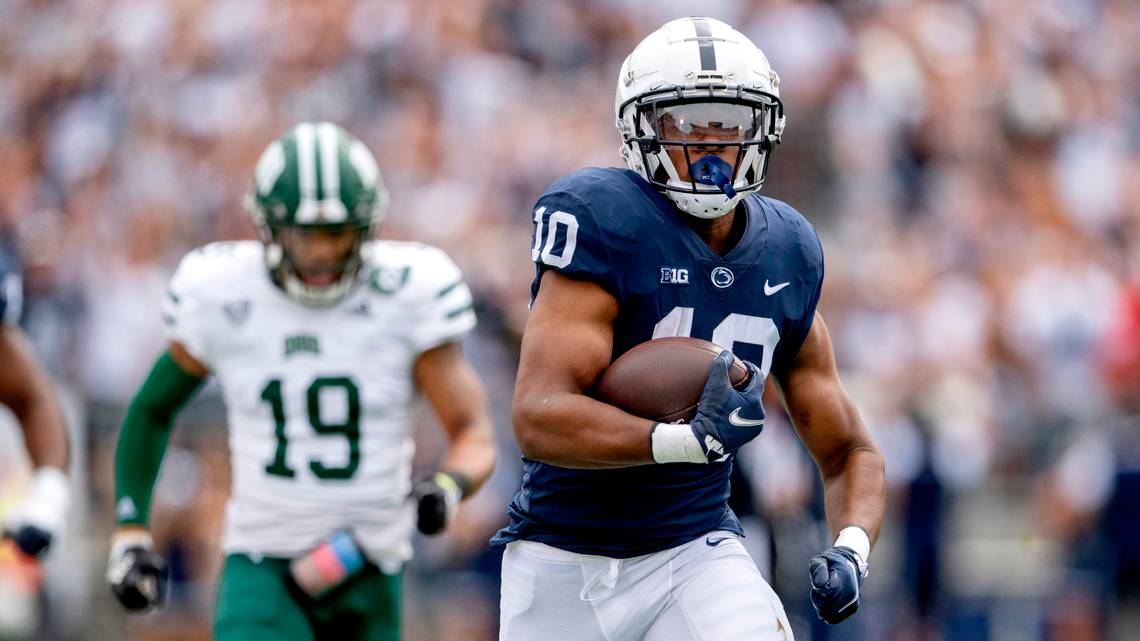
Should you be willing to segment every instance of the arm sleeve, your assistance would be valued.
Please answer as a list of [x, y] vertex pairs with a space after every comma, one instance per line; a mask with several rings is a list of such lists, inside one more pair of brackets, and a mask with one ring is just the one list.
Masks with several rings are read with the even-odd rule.
[[423, 297], [417, 307], [415, 326], [412, 330], [412, 338], [416, 352], [421, 353], [450, 341], [457, 340], [472, 330], [477, 325], [473, 298], [460, 270], [446, 254], [439, 250], [430, 262], [417, 268], [425, 271], [420, 276]]
[[157, 361], [128, 408], [117, 445], [115, 460], [116, 498], [116, 520], [120, 525], [131, 524], [145, 525], [148, 521], [153, 489], [168, 440], [175, 415], [201, 386], [205, 380], [186, 373], [173, 361], [168, 352], [164, 352]]

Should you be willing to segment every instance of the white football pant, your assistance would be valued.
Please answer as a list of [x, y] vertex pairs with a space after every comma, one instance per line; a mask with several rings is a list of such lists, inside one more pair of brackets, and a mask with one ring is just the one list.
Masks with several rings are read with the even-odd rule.
[[736, 535], [729, 532], [714, 532], [680, 546], [627, 560], [580, 554], [529, 541], [515, 541], [506, 546], [502, 568], [500, 641], [793, 641], [792, 632], [780, 600], [761, 575]]

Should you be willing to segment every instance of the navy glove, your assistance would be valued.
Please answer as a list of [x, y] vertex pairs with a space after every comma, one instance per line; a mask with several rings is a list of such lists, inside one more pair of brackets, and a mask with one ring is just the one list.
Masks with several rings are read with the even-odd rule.
[[696, 415], [689, 424], [655, 424], [649, 434], [654, 461], [658, 463], [707, 463], [723, 461], [730, 454], [761, 433], [765, 415], [762, 398], [765, 381], [757, 367], [746, 361], [742, 361], [750, 372], [746, 387], [738, 391], [732, 385], [729, 373], [734, 357], [731, 352], [724, 350], [714, 359], [698, 404]]
[[106, 578], [114, 595], [124, 608], [133, 612], [143, 612], [162, 605], [165, 599], [168, 570], [162, 557], [149, 548], [149, 544], [135, 541], [124, 541], [113, 546], [108, 565]]
[[860, 595], [860, 588], [866, 574], [866, 567], [855, 552], [848, 547], [836, 546], [812, 558], [809, 563], [809, 572], [812, 585], [810, 595], [811, 601], [819, 617], [828, 624], [836, 624], [846, 619], [858, 610]]
[[417, 528], [424, 534], [433, 535], [442, 531], [453, 516], [466, 490], [467, 482], [462, 476], [454, 473], [438, 472], [431, 479], [418, 483], [413, 490], [413, 497], [417, 503]]
[[731, 352], [724, 350], [714, 359], [699, 402], [696, 415], [690, 425], [709, 462], [720, 461], [760, 434], [763, 429], [765, 414], [762, 397], [765, 382], [757, 367], [751, 363], [743, 361], [749, 372], [748, 384], [741, 390], [737, 390], [732, 386], [729, 373], [734, 357]]

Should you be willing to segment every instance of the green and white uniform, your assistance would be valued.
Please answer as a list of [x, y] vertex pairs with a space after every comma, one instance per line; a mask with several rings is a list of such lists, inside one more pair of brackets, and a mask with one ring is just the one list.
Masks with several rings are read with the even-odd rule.
[[227, 508], [223, 547], [227, 554], [290, 558], [309, 551], [337, 529], [348, 528], [374, 563], [394, 569], [411, 556], [410, 537], [414, 524], [413, 504], [408, 500], [413, 446], [409, 425], [417, 394], [411, 368], [422, 352], [462, 336], [476, 325], [471, 295], [456, 266], [442, 250], [418, 243], [372, 240], [363, 246], [361, 270], [352, 287], [335, 303], [321, 307], [301, 305], [275, 284], [266, 268], [265, 245], [254, 240], [210, 244], [187, 255], [173, 278], [164, 315], [169, 338], [182, 344], [219, 379], [227, 409], [233, 473], [232, 495]]

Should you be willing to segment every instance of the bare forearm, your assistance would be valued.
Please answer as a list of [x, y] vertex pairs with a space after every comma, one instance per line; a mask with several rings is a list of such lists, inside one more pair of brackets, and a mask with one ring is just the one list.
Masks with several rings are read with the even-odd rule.
[[609, 468], [635, 466], [653, 463], [649, 434], [654, 422], [632, 416], [614, 407], [583, 395], [564, 392], [554, 393], [532, 402], [515, 403], [515, 429], [524, 457], [558, 466], [574, 468]]
[[36, 360], [31, 344], [21, 332], [12, 328], [0, 327], [0, 362], [5, 364], [5, 372], [0, 375], [0, 402], [8, 406], [16, 417], [22, 430], [29, 458], [36, 467], [50, 466], [67, 471], [69, 454], [66, 423], [50, 378]]
[[29, 406], [26, 412], [18, 416], [20, 423], [23, 428], [28, 455], [35, 467], [53, 467], [67, 472], [69, 461], [69, 452], [65, 421], [61, 410], [54, 397], [45, 391], [40, 394], [41, 398]]
[[462, 474], [469, 484], [467, 488], [468, 494], [473, 493], [486, 482], [492, 473], [495, 465], [497, 454], [492, 432], [490, 425], [485, 423], [471, 423], [458, 428], [457, 434], [440, 466], [440, 470]]
[[851, 450], [833, 475], [824, 479], [824, 498], [828, 523], [833, 539], [843, 527], [858, 526], [866, 532], [872, 544], [877, 540], [883, 520], [885, 500], [885, 470], [884, 461], [880, 453], [872, 447], [859, 447]]

